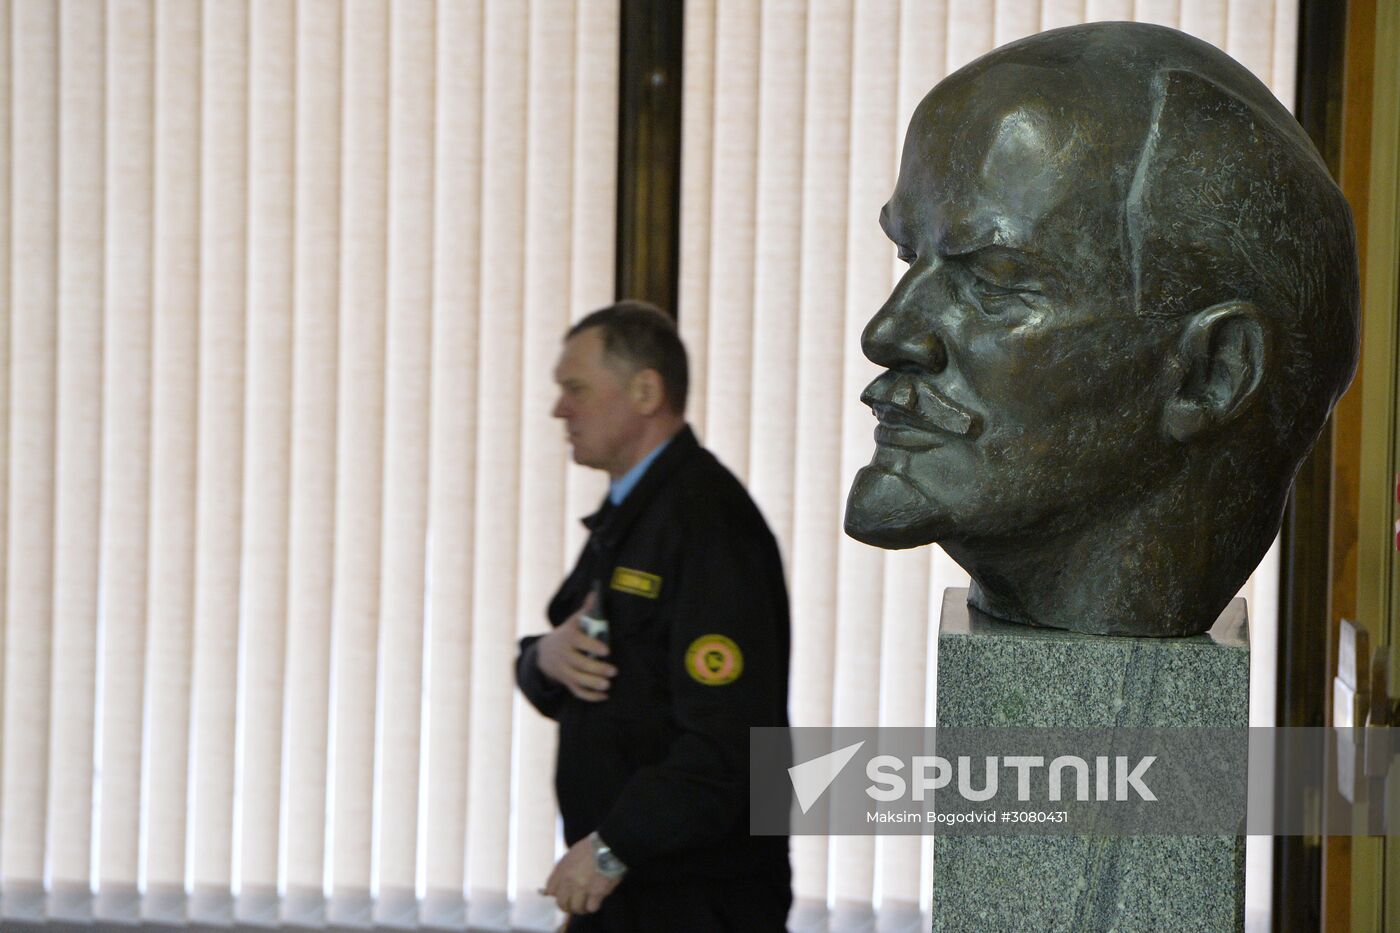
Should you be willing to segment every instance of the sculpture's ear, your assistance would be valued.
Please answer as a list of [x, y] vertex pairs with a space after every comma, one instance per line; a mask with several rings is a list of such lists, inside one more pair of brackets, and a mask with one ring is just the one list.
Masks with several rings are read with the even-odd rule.
[[1239, 414], [1256, 395], [1271, 360], [1272, 338], [1269, 323], [1255, 304], [1244, 301], [1231, 301], [1200, 310], [1190, 316], [1181, 337], [1179, 351], [1182, 368], [1181, 381], [1165, 405], [1162, 428], [1167, 436], [1178, 441], [1185, 441], [1226, 423]]

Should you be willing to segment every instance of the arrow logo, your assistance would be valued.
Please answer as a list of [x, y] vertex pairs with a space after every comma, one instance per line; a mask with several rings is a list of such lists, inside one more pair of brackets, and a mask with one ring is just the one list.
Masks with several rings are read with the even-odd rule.
[[791, 767], [788, 770], [801, 811], [805, 815], [837, 777], [864, 744], [863, 740], [849, 746]]

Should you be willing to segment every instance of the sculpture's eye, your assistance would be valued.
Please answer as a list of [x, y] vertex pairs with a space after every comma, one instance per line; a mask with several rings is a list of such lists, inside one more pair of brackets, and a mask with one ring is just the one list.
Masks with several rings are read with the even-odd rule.
[[1008, 310], [1031, 306], [1031, 297], [1036, 292], [1023, 288], [1002, 286], [975, 275], [972, 282], [971, 290], [976, 297], [983, 310], [990, 315], [998, 315]]
[[978, 278], [976, 287], [980, 295], [986, 299], [997, 299], [1016, 296], [1022, 293], [1020, 290], [1002, 287]]
[[986, 314], [999, 315], [1006, 311], [1032, 310], [1043, 293], [1044, 279], [1039, 266], [1033, 259], [1014, 249], [994, 245], [978, 249], [959, 257], [966, 274], [967, 290]]

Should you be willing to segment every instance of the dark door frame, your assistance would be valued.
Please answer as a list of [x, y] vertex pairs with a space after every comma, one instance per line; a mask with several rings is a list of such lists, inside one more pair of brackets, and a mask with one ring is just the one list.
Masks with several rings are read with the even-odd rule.
[[[1331, 673], [1329, 667], [1330, 598], [1332, 541], [1331, 532], [1333, 481], [1333, 423], [1329, 418], [1315, 446], [1301, 466], [1285, 510], [1281, 536], [1276, 724], [1281, 727], [1321, 727], [1326, 725], [1326, 692]], [[1342, 134], [1342, 96], [1347, 3], [1336, 0], [1300, 0], [1295, 114], [1323, 157], [1334, 178], [1340, 177]], [[1272, 903], [1273, 929], [1285, 933], [1320, 930], [1322, 914], [1322, 849], [1319, 837], [1279, 836], [1273, 839], [1274, 858]], [[1297, 775], [1281, 768], [1279, 799], [1290, 799], [1289, 781]]]
[[684, 3], [680, 0], [621, 0], [620, 75], [618, 134], [618, 177], [615, 297], [645, 299], [676, 315], [679, 277], [679, 231], [681, 115]]

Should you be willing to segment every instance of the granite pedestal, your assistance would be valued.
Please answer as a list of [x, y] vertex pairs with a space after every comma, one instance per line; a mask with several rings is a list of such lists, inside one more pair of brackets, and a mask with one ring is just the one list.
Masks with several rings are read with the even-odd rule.
[[[1167, 639], [1098, 636], [1015, 625], [991, 619], [966, 606], [966, 589], [946, 590], [938, 640], [937, 727], [1122, 728], [1200, 727], [1243, 728], [1248, 726], [1249, 640], [1244, 599], [1235, 598], [1206, 635]], [[1244, 842], [1243, 836], [944, 836], [934, 837], [933, 930], [978, 933], [1001, 931], [1145, 931], [1234, 931], [1243, 930]]]

